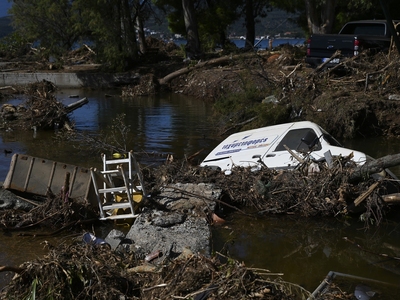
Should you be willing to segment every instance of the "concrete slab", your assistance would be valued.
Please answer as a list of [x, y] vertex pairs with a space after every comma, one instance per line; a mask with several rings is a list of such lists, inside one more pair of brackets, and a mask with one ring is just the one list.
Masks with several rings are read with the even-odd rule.
[[10, 86], [25, 85], [36, 82], [40, 82], [44, 80], [54, 83], [57, 87], [64, 88], [78, 88], [82, 87], [101, 88], [111, 88], [120, 87], [126, 85], [138, 83], [139, 75], [135, 73], [97, 73], [84, 72], [80, 73], [66, 72], [64, 73], [52, 72], [34, 73], [20, 72], [0, 72], [0, 86]]

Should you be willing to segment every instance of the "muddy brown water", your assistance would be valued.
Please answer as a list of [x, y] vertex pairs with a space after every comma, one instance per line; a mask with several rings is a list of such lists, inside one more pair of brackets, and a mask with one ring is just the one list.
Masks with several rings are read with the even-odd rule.
[[[314, 290], [330, 271], [346, 274], [347, 278], [354, 276], [363, 277], [369, 280], [352, 279], [354, 285], [362, 282], [370, 285], [379, 292], [374, 298], [389, 299], [399, 291], [400, 281], [400, 259], [385, 258], [382, 254], [400, 258], [400, 215], [394, 211], [379, 228], [370, 223], [370, 228], [366, 230], [364, 222], [356, 218], [336, 219], [305, 219], [292, 216], [262, 216], [250, 219], [239, 214], [230, 215], [224, 225], [213, 229], [214, 251], [226, 253], [251, 267], [267, 269], [272, 273], [277, 273], [283, 280], [297, 284], [310, 291]], [[126, 113], [125, 123], [131, 127], [127, 149], [149, 153], [141, 158], [140, 162], [147, 165], [160, 164], [165, 158], [165, 154], [171, 153], [178, 159], [192, 154], [204, 148], [198, 159], [204, 158], [207, 153], [218, 144], [219, 138], [212, 135], [213, 129], [209, 118], [212, 113], [211, 105], [203, 101], [178, 94], [167, 94], [160, 96], [122, 100], [118, 96], [108, 97], [119, 93], [115, 91], [95, 91], [79, 89], [60, 91], [56, 97], [66, 105], [84, 97], [89, 98], [89, 103], [71, 114], [79, 132], [96, 135], [101, 131], [106, 131], [118, 115]], [[78, 149], [73, 143], [61, 140], [54, 140], [53, 132], [32, 131], [26, 133], [16, 132], [0, 132], [0, 180], [4, 180], [10, 164], [11, 154], [5, 154], [3, 150], [11, 150], [15, 153], [22, 153], [85, 167], [100, 166], [100, 158], [85, 149]], [[0, 265], [17, 265], [45, 254], [47, 242], [54, 244], [70, 241], [71, 236], [60, 236], [48, 238], [21, 237], [16, 233], [3, 233], [0, 242]], [[374, 157], [379, 157], [400, 152], [400, 141], [376, 138], [345, 141], [345, 146], [363, 151]], [[0, 287], [4, 286], [14, 274], [6, 272], [0, 274]], [[96, 228], [96, 235], [103, 237], [107, 234], [111, 227]], [[400, 168], [394, 168], [396, 175], [400, 176]], [[24, 99], [15, 99], [7, 102], [16, 103]], [[373, 283], [370, 279], [387, 283], [388, 284]], [[349, 286], [349, 291], [354, 291], [354, 286]], [[69, 98], [75, 94], [80, 98]]]

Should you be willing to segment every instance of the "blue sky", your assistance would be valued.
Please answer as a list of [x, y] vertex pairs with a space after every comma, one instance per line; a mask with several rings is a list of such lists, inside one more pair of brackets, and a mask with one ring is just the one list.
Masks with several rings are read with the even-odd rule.
[[7, 12], [10, 7], [11, 7], [12, 3], [8, 2], [8, 0], [0, 0], [0, 17], [3, 17], [7, 15]]

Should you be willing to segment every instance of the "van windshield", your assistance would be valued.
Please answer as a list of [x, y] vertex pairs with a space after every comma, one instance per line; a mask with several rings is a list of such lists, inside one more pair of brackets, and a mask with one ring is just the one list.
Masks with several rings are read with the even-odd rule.
[[308, 152], [313, 143], [315, 143], [313, 150], [317, 151], [322, 149], [320, 144], [318, 140], [318, 137], [313, 129], [309, 128], [303, 128], [299, 129], [295, 129], [288, 131], [288, 132], [281, 141], [276, 148], [275, 151], [286, 151], [284, 145], [286, 145], [289, 149], [294, 150], [301, 152]]
[[323, 137], [325, 141], [329, 144], [333, 146], [342, 147], [343, 147], [340, 142], [339, 142], [332, 136], [324, 130], [321, 127], [321, 129], [323, 133]]

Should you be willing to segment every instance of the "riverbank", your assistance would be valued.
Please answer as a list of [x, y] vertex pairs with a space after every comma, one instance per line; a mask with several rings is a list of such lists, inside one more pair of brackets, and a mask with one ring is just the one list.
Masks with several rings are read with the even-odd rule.
[[[196, 97], [202, 100], [215, 103], [219, 134], [227, 134], [236, 131], [298, 120], [307, 120], [315, 122], [339, 139], [348, 139], [356, 137], [381, 136], [396, 138], [400, 136], [400, 88], [397, 83], [399, 79], [400, 60], [396, 53], [379, 53], [373, 56], [363, 53], [356, 57], [343, 60], [336, 68], [326, 69], [313, 69], [304, 64], [305, 47], [284, 45], [271, 49], [244, 53], [233, 45], [229, 50], [205, 54], [203, 58], [197, 61], [184, 60], [180, 49], [173, 43], [167, 43], [149, 38], [148, 47], [154, 50], [145, 55], [134, 69], [123, 74], [110, 74], [101, 72], [98, 65], [94, 64], [93, 53], [86, 49], [80, 49], [66, 59], [69, 63], [61, 67], [48, 63], [37, 64], [17, 63], [1, 67], [3, 81], [0, 85], [5, 85], [46, 79], [62, 86], [75, 85], [93, 88], [122, 87], [122, 97], [155, 94], [166, 90]], [[72, 59], [78, 55], [85, 60]], [[11, 71], [4, 72], [6, 68]]]

